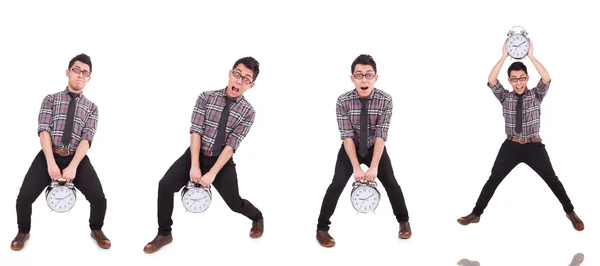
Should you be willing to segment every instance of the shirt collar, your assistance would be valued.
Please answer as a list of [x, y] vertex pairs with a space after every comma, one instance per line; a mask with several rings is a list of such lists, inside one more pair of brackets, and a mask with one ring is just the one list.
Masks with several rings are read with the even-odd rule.
[[[224, 87], [226, 88], [220, 90], [219, 93], [219, 95], [224, 97], [228, 97], [226, 93], [226, 91], [227, 87]], [[235, 101], [236, 103], [239, 102], [242, 98], [243, 100], [243, 95], [240, 96], [235, 98], [229, 98], [232, 99], [234, 103]]]
[[[372, 100], [373, 99], [375, 94], [376, 94], [377, 88], [373, 88], [372, 92], [371, 93], [366, 99]], [[352, 98], [358, 99], [360, 98], [358, 94], [356, 87], [352, 92], [351, 97], [352, 95]]]

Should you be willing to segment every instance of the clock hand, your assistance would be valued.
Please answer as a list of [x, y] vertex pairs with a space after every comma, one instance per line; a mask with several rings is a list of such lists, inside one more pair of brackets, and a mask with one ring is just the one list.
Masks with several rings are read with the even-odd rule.
[[523, 42], [516, 47], [518, 47], [525, 43], [525, 41]]

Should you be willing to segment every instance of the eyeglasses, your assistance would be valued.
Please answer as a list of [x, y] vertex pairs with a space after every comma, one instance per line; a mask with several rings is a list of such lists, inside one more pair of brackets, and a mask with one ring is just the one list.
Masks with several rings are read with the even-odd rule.
[[528, 80], [526, 79], [529, 77], [522, 77], [518, 78], [510, 78], [509, 81], [513, 83], [516, 83], [518, 81], [524, 82]]
[[233, 71], [232, 70], [232, 75], [237, 79], [242, 78], [242, 81], [246, 84], [251, 84], [252, 82], [249, 78], [245, 77], [242, 76], [239, 72]]
[[366, 74], [366, 75], [361, 73], [358, 73], [353, 75], [353, 77], [356, 79], [363, 79], [363, 77], [365, 77], [370, 80], [374, 78], [375, 76], [375, 74], [370, 73]]
[[81, 69], [77, 68], [71, 68], [71, 71], [75, 73], [76, 74], [80, 74], [80, 73], [85, 77], [89, 77], [91, 73], [89, 71], [85, 70], [82, 71]]

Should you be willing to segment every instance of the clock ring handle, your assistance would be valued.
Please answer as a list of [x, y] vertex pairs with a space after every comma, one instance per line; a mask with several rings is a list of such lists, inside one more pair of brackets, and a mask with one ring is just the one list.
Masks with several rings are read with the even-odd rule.
[[376, 187], [377, 185], [378, 184], [374, 181], [369, 181], [359, 180], [361, 181], [356, 181], [353, 183], [353, 187], [357, 187], [363, 185], [371, 186], [372, 187]]
[[55, 181], [52, 182], [54, 185], [55, 186], [61, 185], [66, 186], [69, 188], [73, 188], [74, 187], [74, 183], [73, 185], [72, 180], [66, 180], [62, 178], [60, 178]]
[[208, 191], [209, 190], [211, 189], [211, 185], [210, 185], [206, 187], [201, 184], [197, 182], [194, 182], [190, 180], [190, 182], [189, 180], [186, 186], [188, 189], [194, 187], [200, 187]]
[[[524, 27], [516, 25], [517, 26], [513, 26], [507, 35], [508, 36], [509, 36], [514, 33], [519, 32], [522, 34], [527, 35], [527, 31], [524, 28]], [[520, 28], [521, 30], [519, 31], [513, 30], [516, 28]]]

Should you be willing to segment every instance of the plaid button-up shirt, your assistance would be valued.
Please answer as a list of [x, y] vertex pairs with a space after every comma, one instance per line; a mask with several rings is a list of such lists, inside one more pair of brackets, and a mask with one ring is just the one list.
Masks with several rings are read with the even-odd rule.
[[[64, 90], [54, 94], [50, 94], [45, 97], [41, 105], [38, 118], [38, 135], [43, 131], [49, 132], [54, 147], [63, 148], [62, 138], [66, 123], [68, 107], [72, 97], [68, 93], [68, 89]], [[77, 101], [76, 106], [71, 140], [66, 149], [75, 152], [81, 140], [88, 140], [91, 145], [97, 129], [98, 117], [98, 107], [81, 93], [80, 95], [73, 100]]]
[[355, 88], [339, 96], [337, 100], [336, 109], [338, 126], [342, 140], [346, 138], [352, 138], [355, 143], [359, 143], [361, 137], [367, 137], [367, 147], [371, 148], [374, 144], [377, 137], [387, 140], [387, 135], [391, 120], [393, 104], [391, 95], [374, 87], [372, 94], [368, 98], [367, 106], [368, 120], [368, 136], [360, 136], [360, 117], [362, 105]]
[[505, 89], [498, 80], [494, 86], [487, 85], [502, 105], [505, 124], [505, 133], [509, 136], [514, 137], [531, 138], [539, 136], [541, 110], [540, 106], [543, 99], [546, 95], [549, 88], [550, 84], [544, 84], [540, 78], [540, 80], [535, 88], [529, 89], [527, 87], [523, 94], [522, 127], [522, 131], [520, 135], [515, 131], [516, 111], [518, 97], [514, 91], [509, 91]]
[[[224, 89], [207, 91], [200, 94], [194, 107], [191, 122], [190, 133], [198, 133], [201, 137], [201, 151], [213, 151], [221, 115], [226, 103], [225, 97], [227, 97]], [[251, 104], [246, 100], [244, 96], [241, 96], [231, 102], [227, 123], [224, 144], [232, 147], [235, 152], [249, 131], [254, 121], [255, 115], [255, 111]]]

